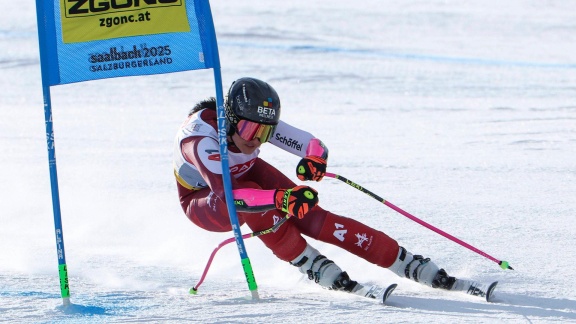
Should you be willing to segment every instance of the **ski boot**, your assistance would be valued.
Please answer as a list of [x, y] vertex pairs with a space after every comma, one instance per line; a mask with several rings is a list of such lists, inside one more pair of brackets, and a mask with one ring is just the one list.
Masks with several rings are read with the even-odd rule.
[[300, 273], [306, 274], [309, 280], [314, 280], [314, 282], [325, 288], [336, 290], [341, 290], [351, 292], [357, 284], [357, 282], [350, 279], [346, 272], [343, 272], [340, 267], [323, 255], [320, 254], [319, 251], [309, 245], [307, 245], [306, 249], [296, 258], [289, 263], [299, 268]]
[[388, 286], [370, 285], [364, 285], [350, 279], [349, 275], [333, 262], [322, 255], [314, 248], [308, 245], [302, 253], [290, 263], [299, 268], [300, 272], [307, 275], [308, 279], [313, 280], [322, 287], [332, 290], [342, 291], [354, 294], [363, 297], [373, 299], [383, 304], [397, 286], [398, 285], [394, 284]]
[[490, 284], [481, 284], [471, 280], [464, 280], [449, 276], [445, 270], [440, 268], [428, 258], [424, 258], [420, 255], [413, 255], [404, 248], [400, 247], [397, 259], [389, 269], [401, 277], [405, 277], [412, 280], [433, 288], [437, 288], [452, 291], [463, 292], [470, 295], [484, 297], [489, 301], [492, 293], [498, 282]]
[[433, 282], [432, 288], [438, 288], [461, 292], [474, 296], [483, 297], [488, 301], [491, 301], [492, 294], [498, 283], [497, 281], [493, 282], [489, 284], [484, 284], [476, 282], [471, 280], [461, 279], [456, 279], [458, 278], [448, 276], [448, 275], [444, 269], [440, 269]]
[[[438, 278], [438, 282], [434, 282], [440, 269], [428, 258], [424, 258], [420, 255], [413, 255], [404, 248], [399, 246], [399, 251], [396, 260], [389, 269], [401, 277], [404, 277], [431, 287], [437, 288], [450, 289], [451, 287], [450, 277], [446, 278]], [[441, 282], [441, 279], [447, 282]]]

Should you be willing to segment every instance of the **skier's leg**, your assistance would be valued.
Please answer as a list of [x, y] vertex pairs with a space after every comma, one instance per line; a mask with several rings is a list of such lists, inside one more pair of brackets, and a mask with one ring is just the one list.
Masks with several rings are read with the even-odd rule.
[[382, 267], [387, 268], [391, 266], [395, 261], [398, 253], [398, 243], [387, 235], [364, 224], [353, 219], [337, 215], [330, 212], [326, 211], [319, 207], [316, 207], [308, 213], [304, 219], [298, 221], [297, 223], [303, 234], [324, 242], [329, 243], [342, 248], [370, 262]]
[[[306, 217], [311, 220], [319, 221], [323, 219], [322, 226], [319, 230], [317, 225], [304, 226], [303, 233], [321, 241], [333, 244], [384, 268], [388, 268], [399, 276], [404, 277], [434, 288], [452, 289], [456, 278], [448, 276], [444, 269], [440, 269], [437, 265], [428, 258], [413, 254], [400, 247], [396, 241], [385, 234], [359, 222], [352, 219], [336, 215], [317, 207]], [[304, 222], [298, 223], [301, 227]]]

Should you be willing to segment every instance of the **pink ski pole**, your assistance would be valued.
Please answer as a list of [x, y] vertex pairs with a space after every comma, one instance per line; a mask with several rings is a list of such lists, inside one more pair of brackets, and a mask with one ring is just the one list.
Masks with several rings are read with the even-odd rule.
[[414, 216], [389, 202], [370, 191], [346, 178], [336, 174], [327, 172], [324, 176], [337, 179], [361, 191], [408, 218], [433, 231], [459, 244], [464, 247], [481, 255], [490, 260], [499, 264], [502, 269], [507, 269], [514, 270], [507, 261], [499, 260], [463, 241], [437, 228]]

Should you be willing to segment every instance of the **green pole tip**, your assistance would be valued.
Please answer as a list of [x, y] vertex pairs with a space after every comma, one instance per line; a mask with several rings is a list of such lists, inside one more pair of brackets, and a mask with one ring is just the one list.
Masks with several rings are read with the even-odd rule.
[[198, 292], [196, 288], [194, 287], [192, 287], [191, 289], [190, 287], [189, 294], [196, 295], [197, 295], [197, 291]]
[[509, 264], [507, 261], [500, 261], [499, 264], [501, 268], [505, 270], [507, 269], [514, 270]]

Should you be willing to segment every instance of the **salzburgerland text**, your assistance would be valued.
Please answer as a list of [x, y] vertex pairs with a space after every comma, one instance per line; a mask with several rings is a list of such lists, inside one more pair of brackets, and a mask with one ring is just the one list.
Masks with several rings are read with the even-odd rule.
[[169, 57], [172, 53], [169, 45], [150, 47], [143, 45], [140, 49], [134, 44], [132, 50], [124, 51], [123, 47], [119, 50], [115, 47], [111, 47], [108, 52], [92, 54], [89, 57], [89, 63], [98, 63], [89, 66], [91, 72], [107, 71], [123, 69], [149, 67], [159, 65], [171, 64], [173, 61], [171, 57]]

